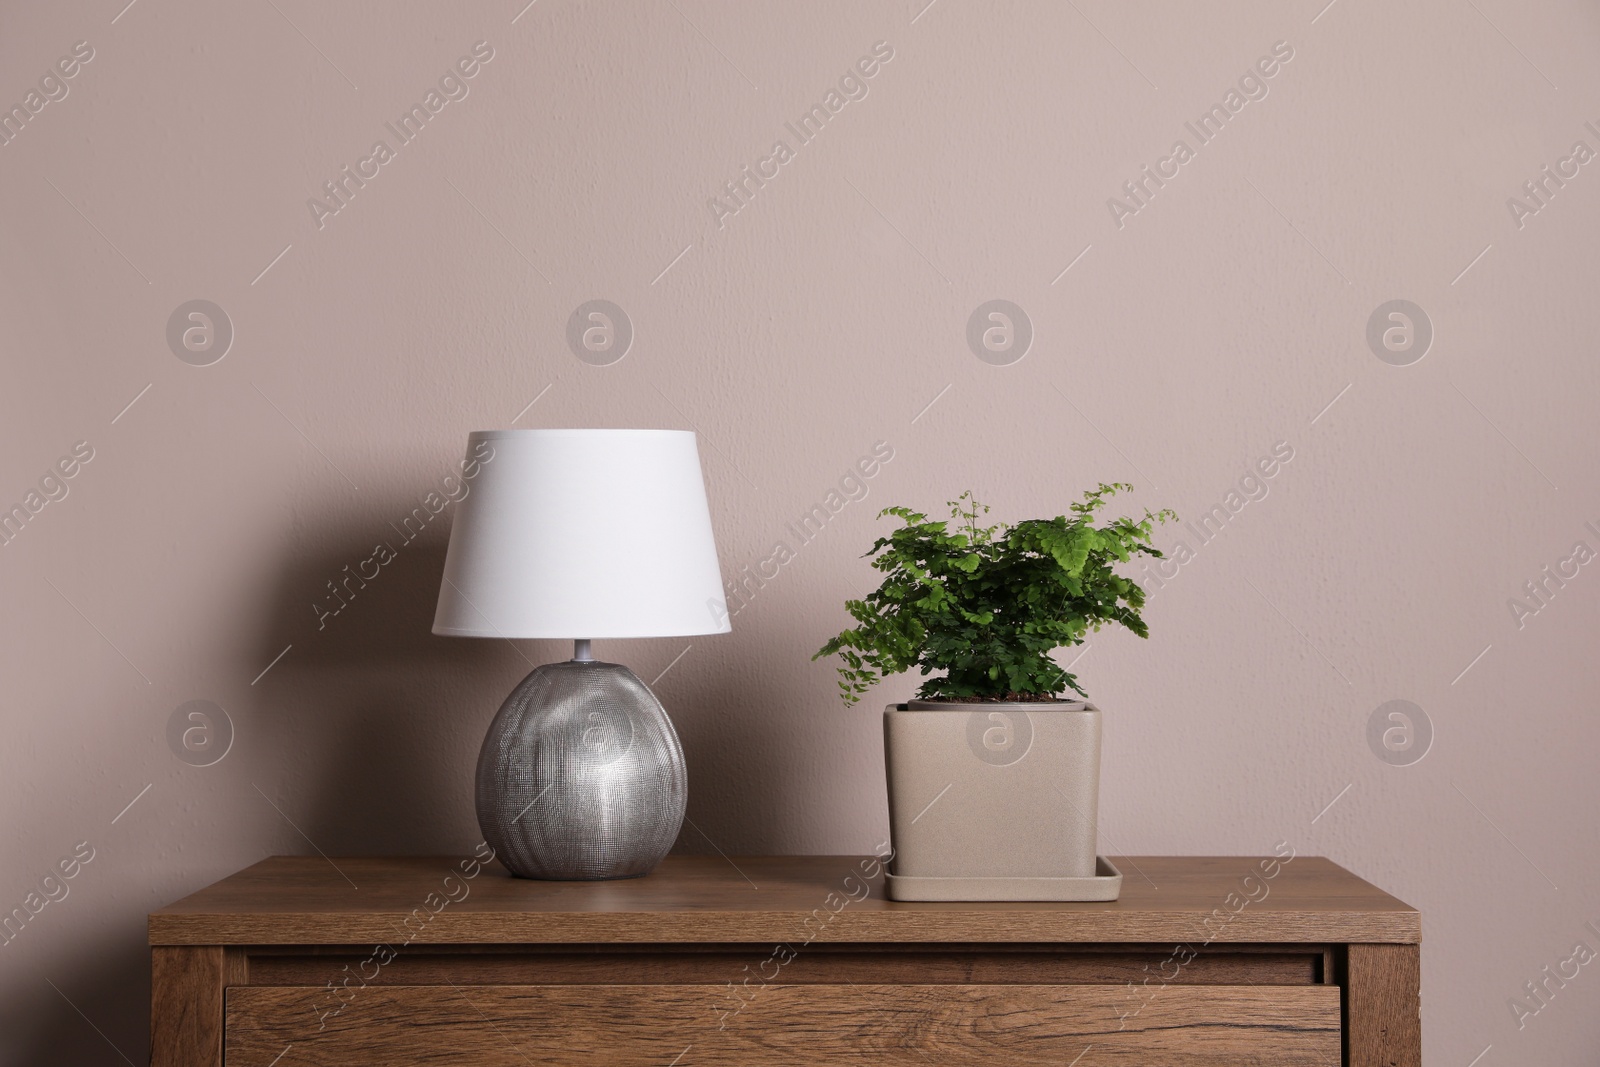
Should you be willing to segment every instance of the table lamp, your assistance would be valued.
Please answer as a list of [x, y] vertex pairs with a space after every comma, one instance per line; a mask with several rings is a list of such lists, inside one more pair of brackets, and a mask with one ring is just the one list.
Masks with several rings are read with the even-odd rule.
[[694, 432], [671, 430], [538, 429], [473, 432], [467, 455], [480, 469], [454, 518], [433, 628], [434, 634], [494, 638], [561, 638], [575, 641], [572, 661], [539, 665], [511, 692], [490, 726], [476, 766], [475, 804], [480, 828], [502, 863], [516, 876], [555, 880], [594, 880], [644, 876], [669, 852], [679, 832], [687, 803], [686, 771], [680, 742], [661, 702], [627, 666], [593, 660], [590, 640], [695, 635], [730, 631]]

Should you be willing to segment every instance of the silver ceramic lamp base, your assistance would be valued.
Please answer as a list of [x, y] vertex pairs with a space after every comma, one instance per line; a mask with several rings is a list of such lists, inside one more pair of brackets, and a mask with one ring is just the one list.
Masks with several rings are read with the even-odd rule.
[[516, 876], [552, 880], [593, 880], [635, 877], [648, 873], [668, 852], [678, 836], [686, 806], [686, 772], [681, 746], [667, 713], [650, 689], [624, 665], [576, 660], [539, 666], [506, 699], [490, 727], [481, 750], [476, 773], [476, 807], [480, 828], [501, 862]]

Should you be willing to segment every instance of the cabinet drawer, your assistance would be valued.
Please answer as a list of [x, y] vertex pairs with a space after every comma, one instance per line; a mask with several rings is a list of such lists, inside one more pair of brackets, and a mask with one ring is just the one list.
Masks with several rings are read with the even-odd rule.
[[632, 985], [374, 986], [358, 991], [339, 1014], [323, 1017], [330, 1003], [323, 990], [304, 987], [233, 986], [226, 993], [227, 1064], [265, 1067], [292, 1045], [279, 1067], [371, 1067], [472, 1063], [477, 1067], [526, 1067], [530, 1063], [599, 1067], [715, 1067], [756, 1063], [817, 1067], [867, 1055], [875, 1063], [917, 1065], [971, 1062], [986, 1065], [1070, 1063], [1092, 1045], [1087, 1063], [1185, 1067], [1329, 1065], [1341, 1062], [1341, 994], [1338, 986], [1166, 986], [1141, 1004], [1130, 986], [1056, 985], [814, 985], [764, 986], [733, 1016], [728, 987], [708, 985]]

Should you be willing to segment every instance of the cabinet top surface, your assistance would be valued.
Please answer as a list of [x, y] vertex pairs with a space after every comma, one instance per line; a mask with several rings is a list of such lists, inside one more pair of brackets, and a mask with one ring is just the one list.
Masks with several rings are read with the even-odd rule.
[[754, 857], [670, 856], [646, 878], [599, 882], [545, 882], [511, 878], [502, 868], [450, 857], [338, 858], [273, 856], [149, 915], [149, 942], [154, 945], [354, 945], [397, 942], [443, 944], [842, 942], [1184, 942], [1419, 943], [1421, 915], [1413, 909], [1323, 857], [1298, 856], [1286, 861], [1251, 857], [1112, 857], [1124, 876], [1120, 900], [1106, 903], [898, 903], [885, 899], [879, 865], [870, 858], [847, 856]]

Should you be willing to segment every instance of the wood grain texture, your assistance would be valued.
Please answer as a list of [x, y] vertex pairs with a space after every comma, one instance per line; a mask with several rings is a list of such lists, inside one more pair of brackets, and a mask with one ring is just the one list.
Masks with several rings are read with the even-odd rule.
[[[250, 984], [318, 986], [347, 974], [371, 975], [371, 985], [718, 984], [778, 972], [771, 944], [731, 946], [698, 946], [688, 951], [669, 946], [535, 946], [530, 950], [501, 949], [471, 952], [414, 946], [379, 968], [363, 963], [372, 957], [370, 950], [270, 951], [251, 954]], [[895, 946], [881, 945], [814, 945], [782, 963], [783, 984], [860, 984], [909, 982], [921, 984], [1139, 984], [1152, 975], [1174, 973], [1170, 947], [1130, 946]], [[1305, 985], [1322, 983], [1326, 973], [1322, 951], [1212, 946], [1181, 966], [1182, 985]]]
[[292, 1043], [295, 1067], [473, 1064], [477, 1067], [524, 1067], [531, 1063], [589, 1067], [712, 1067], [769, 1063], [808, 1067], [850, 1062], [909, 1064], [982, 1062], [990, 1066], [1072, 1062], [1091, 1047], [1093, 1065], [1210, 1067], [1336, 1065], [1340, 1055], [1339, 990], [1329, 986], [1168, 988], [1133, 1015], [1127, 989], [1089, 986], [944, 986], [892, 985], [767, 987], [721, 1030], [724, 1001], [705, 987], [600, 985], [552, 987], [411, 987], [365, 990], [321, 1031], [302, 988], [252, 987], [229, 990], [227, 1062], [264, 1066]]
[[1109, 903], [904, 903], [884, 900], [880, 878], [866, 880], [870, 896], [845, 904], [860, 857], [734, 857], [670, 856], [649, 877], [615, 882], [561, 883], [514, 879], [493, 865], [467, 883], [466, 899], [432, 910], [427, 902], [454, 868], [449, 859], [272, 857], [149, 916], [151, 944], [343, 944], [382, 943], [455, 944], [800, 942], [1195, 942], [1412, 943], [1420, 939], [1418, 912], [1321, 857], [1300, 857], [1283, 866], [1263, 899], [1230, 909], [1258, 860], [1242, 857], [1117, 857], [1125, 876], [1122, 900]]
[[1416, 945], [1350, 944], [1347, 957], [1348, 1067], [1421, 1067], [1420, 984], [1420, 947]]
[[222, 1067], [224, 1038], [224, 996], [227, 985], [245, 983], [248, 979], [246, 957], [242, 951], [216, 946], [160, 946], [152, 948], [151, 1028], [151, 1067]]

